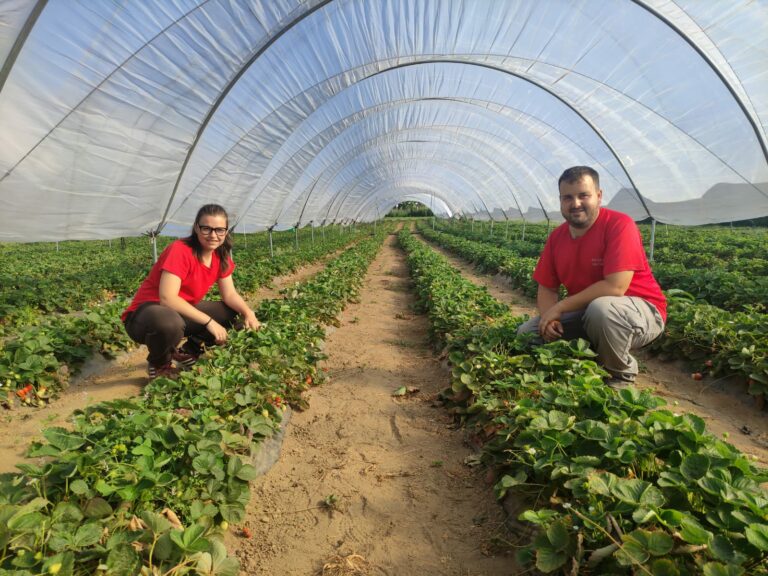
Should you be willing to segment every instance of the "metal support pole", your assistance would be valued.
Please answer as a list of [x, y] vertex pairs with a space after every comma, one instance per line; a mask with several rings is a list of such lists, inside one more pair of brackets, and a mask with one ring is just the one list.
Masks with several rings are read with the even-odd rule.
[[650, 248], [649, 261], [652, 262], [654, 261], [654, 250], [655, 242], [656, 224], [656, 220], [652, 218], [651, 221], [651, 233]]
[[274, 258], [273, 242], [272, 229], [273, 228], [269, 228], [268, 231], [269, 244], [270, 252], [270, 258]]
[[310, 222], [311, 234], [311, 239], [313, 248], [315, 244], [314, 231], [314, 226], [313, 222]]
[[153, 262], [157, 262], [158, 258], [157, 249], [156, 234], [153, 233], [151, 238], [153, 254]]
[[321, 232], [323, 240], [325, 240], [325, 227], [324, 223], [321, 227]]
[[248, 249], [247, 248], [247, 236], [244, 230], [243, 234], [244, 244], [244, 248]]
[[298, 222], [294, 228], [295, 232], [295, 248], [298, 252], [299, 248], [298, 231], [299, 227]]
[[521, 241], [524, 241], [525, 239], [526, 222], [527, 221], [523, 220], [523, 224], [522, 231]]
[[493, 238], [493, 232], [494, 222], [493, 218], [490, 222], [490, 226], [489, 237], [492, 238]]

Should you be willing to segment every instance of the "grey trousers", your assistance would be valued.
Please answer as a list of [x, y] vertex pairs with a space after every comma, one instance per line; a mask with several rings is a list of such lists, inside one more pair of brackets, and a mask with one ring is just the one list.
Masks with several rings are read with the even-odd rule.
[[[598, 361], [612, 375], [632, 381], [638, 372], [638, 361], [630, 354], [631, 350], [640, 348], [650, 343], [663, 332], [664, 323], [660, 313], [654, 306], [641, 298], [624, 296], [620, 297], [607, 296], [594, 299], [585, 310], [566, 313], [560, 318], [564, 331], [563, 339], [585, 338], [589, 340], [598, 355]], [[533, 332], [538, 332], [540, 318], [536, 316], [518, 327], [518, 334]]]
[[[189, 320], [169, 307], [156, 303], [145, 303], [127, 316], [124, 324], [127, 333], [136, 342], [147, 346], [149, 353], [146, 360], [153, 366], [162, 366], [170, 362], [173, 354], [183, 337], [187, 336], [189, 345], [193, 348], [200, 349], [202, 345], [209, 346], [215, 345], [215, 339], [202, 324]], [[222, 302], [207, 301], [203, 300], [195, 306], [226, 328], [231, 328], [238, 313]]]

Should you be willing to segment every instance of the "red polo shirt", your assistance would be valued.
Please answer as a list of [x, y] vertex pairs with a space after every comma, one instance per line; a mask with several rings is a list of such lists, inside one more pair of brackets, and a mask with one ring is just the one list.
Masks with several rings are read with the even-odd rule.
[[160, 279], [163, 271], [167, 271], [181, 278], [181, 287], [178, 295], [191, 304], [195, 305], [202, 300], [215, 282], [221, 278], [231, 275], [234, 269], [235, 265], [230, 257], [229, 266], [225, 273], [221, 275], [219, 255], [214, 251], [212, 255], [210, 266], [206, 266], [197, 259], [191, 247], [182, 240], [176, 240], [164, 250], [139, 288], [130, 305], [121, 316], [124, 322], [128, 313], [136, 309], [145, 302], [160, 302], [159, 289]]
[[557, 291], [562, 284], [570, 294], [576, 294], [596, 282], [604, 279], [606, 275], [624, 271], [635, 271], [625, 295], [639, 297], [654, 305], [666, 323], [666, 300], [657, 282], [653, 276], [642, 243], [642, 239], [638, 227], [628, 215], [601, 207], [598, 218], [583, 236], [572, 239], [567, 222], [557, 227], [548, 238], [533, 275], [535, 281], [547, 288]]

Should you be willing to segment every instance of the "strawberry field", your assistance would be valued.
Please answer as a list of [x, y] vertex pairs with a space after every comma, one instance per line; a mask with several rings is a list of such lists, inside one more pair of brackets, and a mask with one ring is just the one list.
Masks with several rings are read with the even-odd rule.
[[[444, 224], [433, 226], [427, 220], [419, 226], [420, 236], [403, 230], [397, 238], [406, 254], [417, 305], [396, 315], [426, 314], [432, 347], [451, 366], [436, 401], [478, 449], [466, 463], [494, 479], [492, 485], [476, 487], [494, 495], [512, 515], [505, 541], [517, 551], [507, 566], [524, 571], [552, 574], [742, 575], [768, 573], [765, 471], [727, 440], [715, 437], [700, 416], [672, 411], [664, 400], [643, 389], [610, 390], [586, 341], [559, 342], [535, 348], [515, 331], [523, 319], [454, 269], [427, 244], [437, 243], [491, 274], [503, 273], [522, 294], [531, 294], [530, 274], [547, 228], [503, 226]], [[177, 380], [161, 378], [145, 386], [141, 396], [82, 406], [61, 426], [46, 427], [14, 474], [3, 475], [0, 485], [0, 574], [237, 574], [243, 565], [228, 534], [248, 538], [251, 510], [260, 508], [251, 488], [259, 475], [251, 460], [264, 439], [275, 435], [287, 409], [312, 411], [307, 392], [316, 385], [328, 386], [322, 363], [327, 327], [344, 330], [338, 319], [348, 302], [358, 302], [366, 271], [381, 249], [384, 231], [363, 228], [310, 236], [278, 235], [272, 259], [263, 235], [248, 236], [248, 248], [236, 246], [236, 283], [247, 294], [306, 263], [321, 262], [320, 273], [255, 306], [262, 330], [236, 333]], [[123, 249], [115, 242], [28, 246], [13, 258], [34, 260], [39, 279], [58, 277], [63, 299], [58, 300], [54, 281], [35, 292], [2, 292], [4, 315], [0, 361], [6, 413], [11, 421], [66, 394], [69, 380], [93, 353], [115, 357], [131, 346], [117, 317], [150, 264], [146, 240], [130, 240]], [[671, 303], [668, 331], [654, 347], [657, 353], [684, 358], [711, 379], [726, 375], [742, 379], [752, 394], [761, 395], [767, 382], [765, 311], [760, 300], [722, 308], [707, 300], [705, 288], [697, 291], [672, 279], [662, 281]], [[754, 271], [738, 277], [744, 293], [763, 294], [759, 245], [765, 232], [724, 230], [722, 253], [738, 249], [742, 264]], [[657, 258], [677, 258], [690, 273], [696, 261], [685, 261], [684, 235], [672, 228], [657, 246]], [[99, 265], [67, 278], [60, 271], [84, 260]], [[332, 508], [339, 497], [331, 493], [320, 508]], [[94, 276], [91, 284], [72, 280], [79, 274]], [[714, 274], [716, 261], [706, 259], [707, 272]], [[398, 395], [419, 394], [406, 385]], [[723, 275], [742, 274], [723, 265]]]

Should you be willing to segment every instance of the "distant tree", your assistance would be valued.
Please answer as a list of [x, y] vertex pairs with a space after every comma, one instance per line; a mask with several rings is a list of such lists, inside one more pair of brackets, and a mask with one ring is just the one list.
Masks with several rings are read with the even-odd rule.
[[406, 201], [398, 204], [385, 216], [388, 217], [428, 217], [433, 216], [433, 212], [426, 206], [419, 202], [413, 201]]

